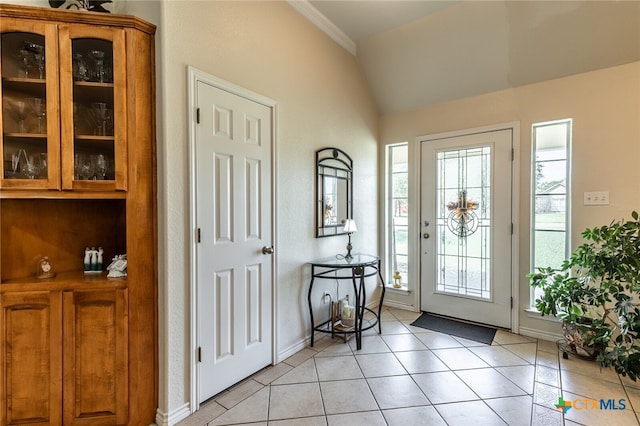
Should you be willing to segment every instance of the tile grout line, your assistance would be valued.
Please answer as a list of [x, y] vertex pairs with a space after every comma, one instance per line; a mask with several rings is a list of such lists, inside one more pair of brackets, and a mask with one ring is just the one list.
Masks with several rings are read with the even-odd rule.
[[[377, 410], [352, 411], [344, 413], [335, 413], [342, 415], [367, 412], [378, 412], [387, 423], [384, 411], [391, 410], [423, 407], [423, 405], [382, 409], [380, 403], [373, 390], [369, 380], [375, 378], [410, 376], [411, 381], [425, 398], [427, 405], [433, 407], [439, 418], [449, 425], [438, 408], [457, 403], [456, 401], [434, 404], [413, 376], [420, 374], [430, 374], [437, 373], [437, 371], [411, 374], [408, 369], [398, 356], [398, 352], [408, 352], [423, 351], [423, 349], [413, 349], [394, 351], [383, 336], [391, 336], [409, 335], [417, 338], [416, 334], [405, 322], [410, 320], [397, 318], [390, 309], [385, 309], [382, 315], [389, 315], [384, 321], [396, 321], [406, 329], [409, 333], [397, 333], [381, 334], [375, 333], [362, 336], [378, 336], [388, 352], [357, 353], [351, 346], [349, 341], [343, 343], [348, 347], [348, 353], [330, 353], [324, 356], [319, 356], [325, 351], [338, 343], [330, 342], [320, 350], [310, 348], [314, 353], [303, 361], [294, 365], [285, 360], [281, 362], [291, 368], [265, 385], [255, 380], [256, 376], [275, 366], [270, 366], [246, 379], [259, 383], [262, 387], [244, 398], [232, 407], [227, 408], [218, 403], [216, 397], [212, 398], [213, 402], [224, 409], [223, 413], [209, 420], [205, 424], [213, 421], [253, 395], [264, 387], [268, 387], [267, 424], [271, 421], [304, 419], [310, 417], [295, 417], [270, 420], [272, 396], [272, 390], [273, 382], [300, 366], [309, 359], [313, 359], [313, 366], [316, 376], [316, 383], [319, 390], [325, 424], [328, 424], [328, 416], [322, 389], [322, 385], [317, 362], [318, 358], [323, 358], [349, 356], [353, 357], [359, 372], [362, 376], [377, 407]], [[519, 365], [508, 365], [503, 367], [516, 367], [520, 366], [533, 367], [533, 387], [531, 394], [497, 369], [501, 367], [485, 361], [473, 350], [474, 346], [469, 346], [453, 337], [462, 347], [489, 366], [480, 368], [454, 370], [445, 363], [446, 371], [452, 372], [478, 399], [474, 401], [482, 401], [484, 406], [488, 407], [491, 412], [503, 421], [508, 422], [486, 401], [502, 399], [511, 397], [481, 398], [457, 372], [490, 368], [493, 372], [497, 373], [518, 389], [524, 392], [526, 396], [531, 397], [530, 418], [530, 424], [535, 424], [536, 418], [540, 419], [539, 415], [546, 416], [553, 414], [553, 418], [558, 419], [551, 408], [536, 403], [536, 396], [540, 385], [557, 389], [558, 394], [562, 396], [567, 391], [563, 386], [563, 375], [568, 377], [573, 374], [590, 377], [586, 371], [575, 371], [571, 368], [563, 368], [562, 362], [559, 357], [558, 352], [550, 352], [548, 347], [542, 347], [539, 339], [518, 342], [506, 335], [501, 337], [501, 341], [509, 340], [509, 342], [500, 343], [495, 341], [490, 345], [477, 347], [486, 348], [498, 347], [506, 350], [511, 355], [522, 360], [525, 364]], [[398, 362], [405, 374], [389, 374], [382, 376], [366, 377], [362, 362], [364, 358], [359, 360], [358, 356], [376, 355], [392, 353], [394, 361]], [[534, 342], [533, 355], [533, 364], [511, 350], [509, 346]], [[640, 413], [634, 410], [631, 401], [629, 388], [634, 386], [627, 386], [620, 375], [616, 375], [616, 381], [604, 379], [608, 382], [621, 385], [624, 394], [628, 401], [633, 414], [636, 420], [640, 420]], [[557, 379], [556, 386], [549, 385], [546, 381], [538, 381], [542, 377], [538, 374], [543, 371], [543, 367], [556, 371], [555, 375]], [[425, 347], [424, 351], [432, 354], [439, 361], [444, 362], [423, 340], [419, 339]], [[559, 419], [562, 425], [568, 420], [562, 412]], [[326, 382], [343, 382], [345, 379], [326, 380]], [[231, 391], [225, 390], [221, 396], [227, 395]], [[536, 406], [540, 408], [536, 417]], [[526, 355], [525, 347], [521, 352]], [[323, 336], [323, 340], [330, 337]], [[547, 376], [552, 380], [552, 375]], [[582, 395], [580, 392], [575, 395]], [[572, 423], [580, 424], [574, 421]]]

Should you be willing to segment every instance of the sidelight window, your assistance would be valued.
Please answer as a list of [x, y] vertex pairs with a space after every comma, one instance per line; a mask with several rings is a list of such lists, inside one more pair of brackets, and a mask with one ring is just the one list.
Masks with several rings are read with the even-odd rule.
[[408, 258], [409, 254], [408, 233], [408, 219], [409, 215], [408, 196], [408, 143], [388, 145], [387, 151], [386, 213], [387, 223], [386, 242], [387, 264], [386, 282], [400, 288], [408, 289]]
[[[572, 119], [532, 124], [532, 145], [533, 151], [532, 160], [531, 241], [531, 268], [532, 272], [541, 267], [551, 267], [559, 270], [561, 264], [569, 256], [570, 200], [570, 149], [572, 125]], [[535, 305], [535, 300], [538, 296], [539, 289], [532, 289], [531, 300], [531, 306]]]

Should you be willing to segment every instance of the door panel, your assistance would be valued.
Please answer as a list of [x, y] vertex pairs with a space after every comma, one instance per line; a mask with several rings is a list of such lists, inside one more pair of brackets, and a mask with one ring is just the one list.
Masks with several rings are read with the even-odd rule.
[[261, 164], [260, 160], [256, 159], [247, 159], [245, 162], [245, 175], [247, 178], [245, 191], [247, 199], [247, 203], [245, 207], [245, 217], [247, 221], [246, 226], [246, 234], [245, 238], [248, 240], [253, 239], [257, 240], [261, 238], [261, 226], [260, 219], [261, 203], [260, 192], [261, 176], [260, 172]]
[[511, 129], [426, 141], [422, 142], [422, 184], [421, 304], [422, 310], [468, 320], [509, 328], [511, 324], [511, 153], [512, 142]]
[[[233, 271], [227, 270], [225, 271], [219, 271], [215, 273], [215, 284], [214, 282], [215, 294], [214, 298], [216, 310], [215, 321], [217, 328], [214, 335], [210, 337], [215, 338], [214, 345], [216, 349], [216, 362], [220, 362], [225, 358], [233, 355], [233, 338], [234, 334], [233, 307]], [[202, 345], [207, 345], [204, 341]]]
[[262, 330], [269, 324], [263, 324], [260, 312], [261, 308], [260, 303], [262, 287], [262, 265], [257, 264], [255, 265], [247, 265], [246, 270], [247, 302], [246, 317], [245, 322], [247, 326], [246, 335], [246, 340], [245, 344], [247, 347], [258, 344], [262, 341]]
[[233, 242], [233, 202], [232, 195], [233, 189], [232, 185], [233, 167], [233, 157], [216, 153], [212, 167], [215, 172], [214, 181], [209, 183], [216, 185], [213, 195], [214, 199], [214, 205], [216, 208], [216, 219], [212, 224], [217, 245]]
[[62, 341], [61, 328], [55, 325], [60, 323], [62, 308], [60, 293], [38, 292], [23, 292], [21, 293], [4, 293], [0, 295], [2, 314], [0, 325], [0, 364], [7, 367], [0, 376], [0, 395], [1, 407], [0, 424], [5, 425], [19, 424], [40, 425], [60, 424], [62, 399], [60, 383], [62, 379]]
[[199, 403], [207, 399], [271, 363], [272, 359], [272, 256], [263, 254], [262, 248], [272, 246], [271, 222], [271, 108], [199, 81], [197, 88], [197, 102], [201, 119], [196, 130], [196, 222], [200, 232], [200, 242], [197, 246], [197, 337], [200, 350], [200, 361], [198, 365], [198, 381]]
[[64, 292], [63, 299], [64, 346], [65, 354], [63, 363], [64, 375], [63, 385], [65, 398], [64, 411], [64, 425], [122, 425], [128, 422], [128, 376], [127, 289], [117, 290], [95, 290]]

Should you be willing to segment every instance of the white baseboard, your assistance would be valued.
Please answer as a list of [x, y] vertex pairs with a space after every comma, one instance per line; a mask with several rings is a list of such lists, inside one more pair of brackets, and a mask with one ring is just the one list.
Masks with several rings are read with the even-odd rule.
[[308, 346], [310, 340], [308, 336], [306, 338], [296, 343], [285, 349], [277, 354], [277, 358], [274, 363], [277, 364], [300, 351]]
[[524, 327], [520, 327], [518, 333], [525, 336], [554, 342], [563, 338], [562, 334], [551, 333], [535, 329]]
[[415, 307], [415, 306], [390, 300], [385, 300], [383, 306], [386, 307], [394, 308], [413, 312], [420, 312], [420, 310]]
[[188, 417], [191, 413], [189, 403], [185, 403], [184, 405], [174, 410], [169, 413], [164, 413], [158, 409], [156, 413], [156, 426], [170, 426], [174, 425]]

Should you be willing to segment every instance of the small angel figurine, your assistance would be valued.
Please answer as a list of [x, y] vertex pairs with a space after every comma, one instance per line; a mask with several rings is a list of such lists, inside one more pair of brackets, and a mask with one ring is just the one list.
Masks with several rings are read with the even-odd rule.
[[98, 268], [96, 268], [97, 264], [97, 259], [98, 251], [94, 248], [96, 247], [92, 247], [90, 251], [91, 257], [91, 270], [94, 271]]
[[85, 274], [96, 273], [102, 272], [102, 261], [103, 251], [100, 246], [98, 251], [94, 248], [96, 247], [88, 248], [88, 246], [85, 250], [84, 261], [84, 270]]
[[97, 253], [97, 261], [95, 266], [95, 270], [102, 271], [103, 267], [103, 248], [101, 247], [99, 247], [96, 253]]
[[90, 247], [86, 247], [84, 257], [84, 271], [90, 271], [91, 269], [91, 252], [89, 248]]

